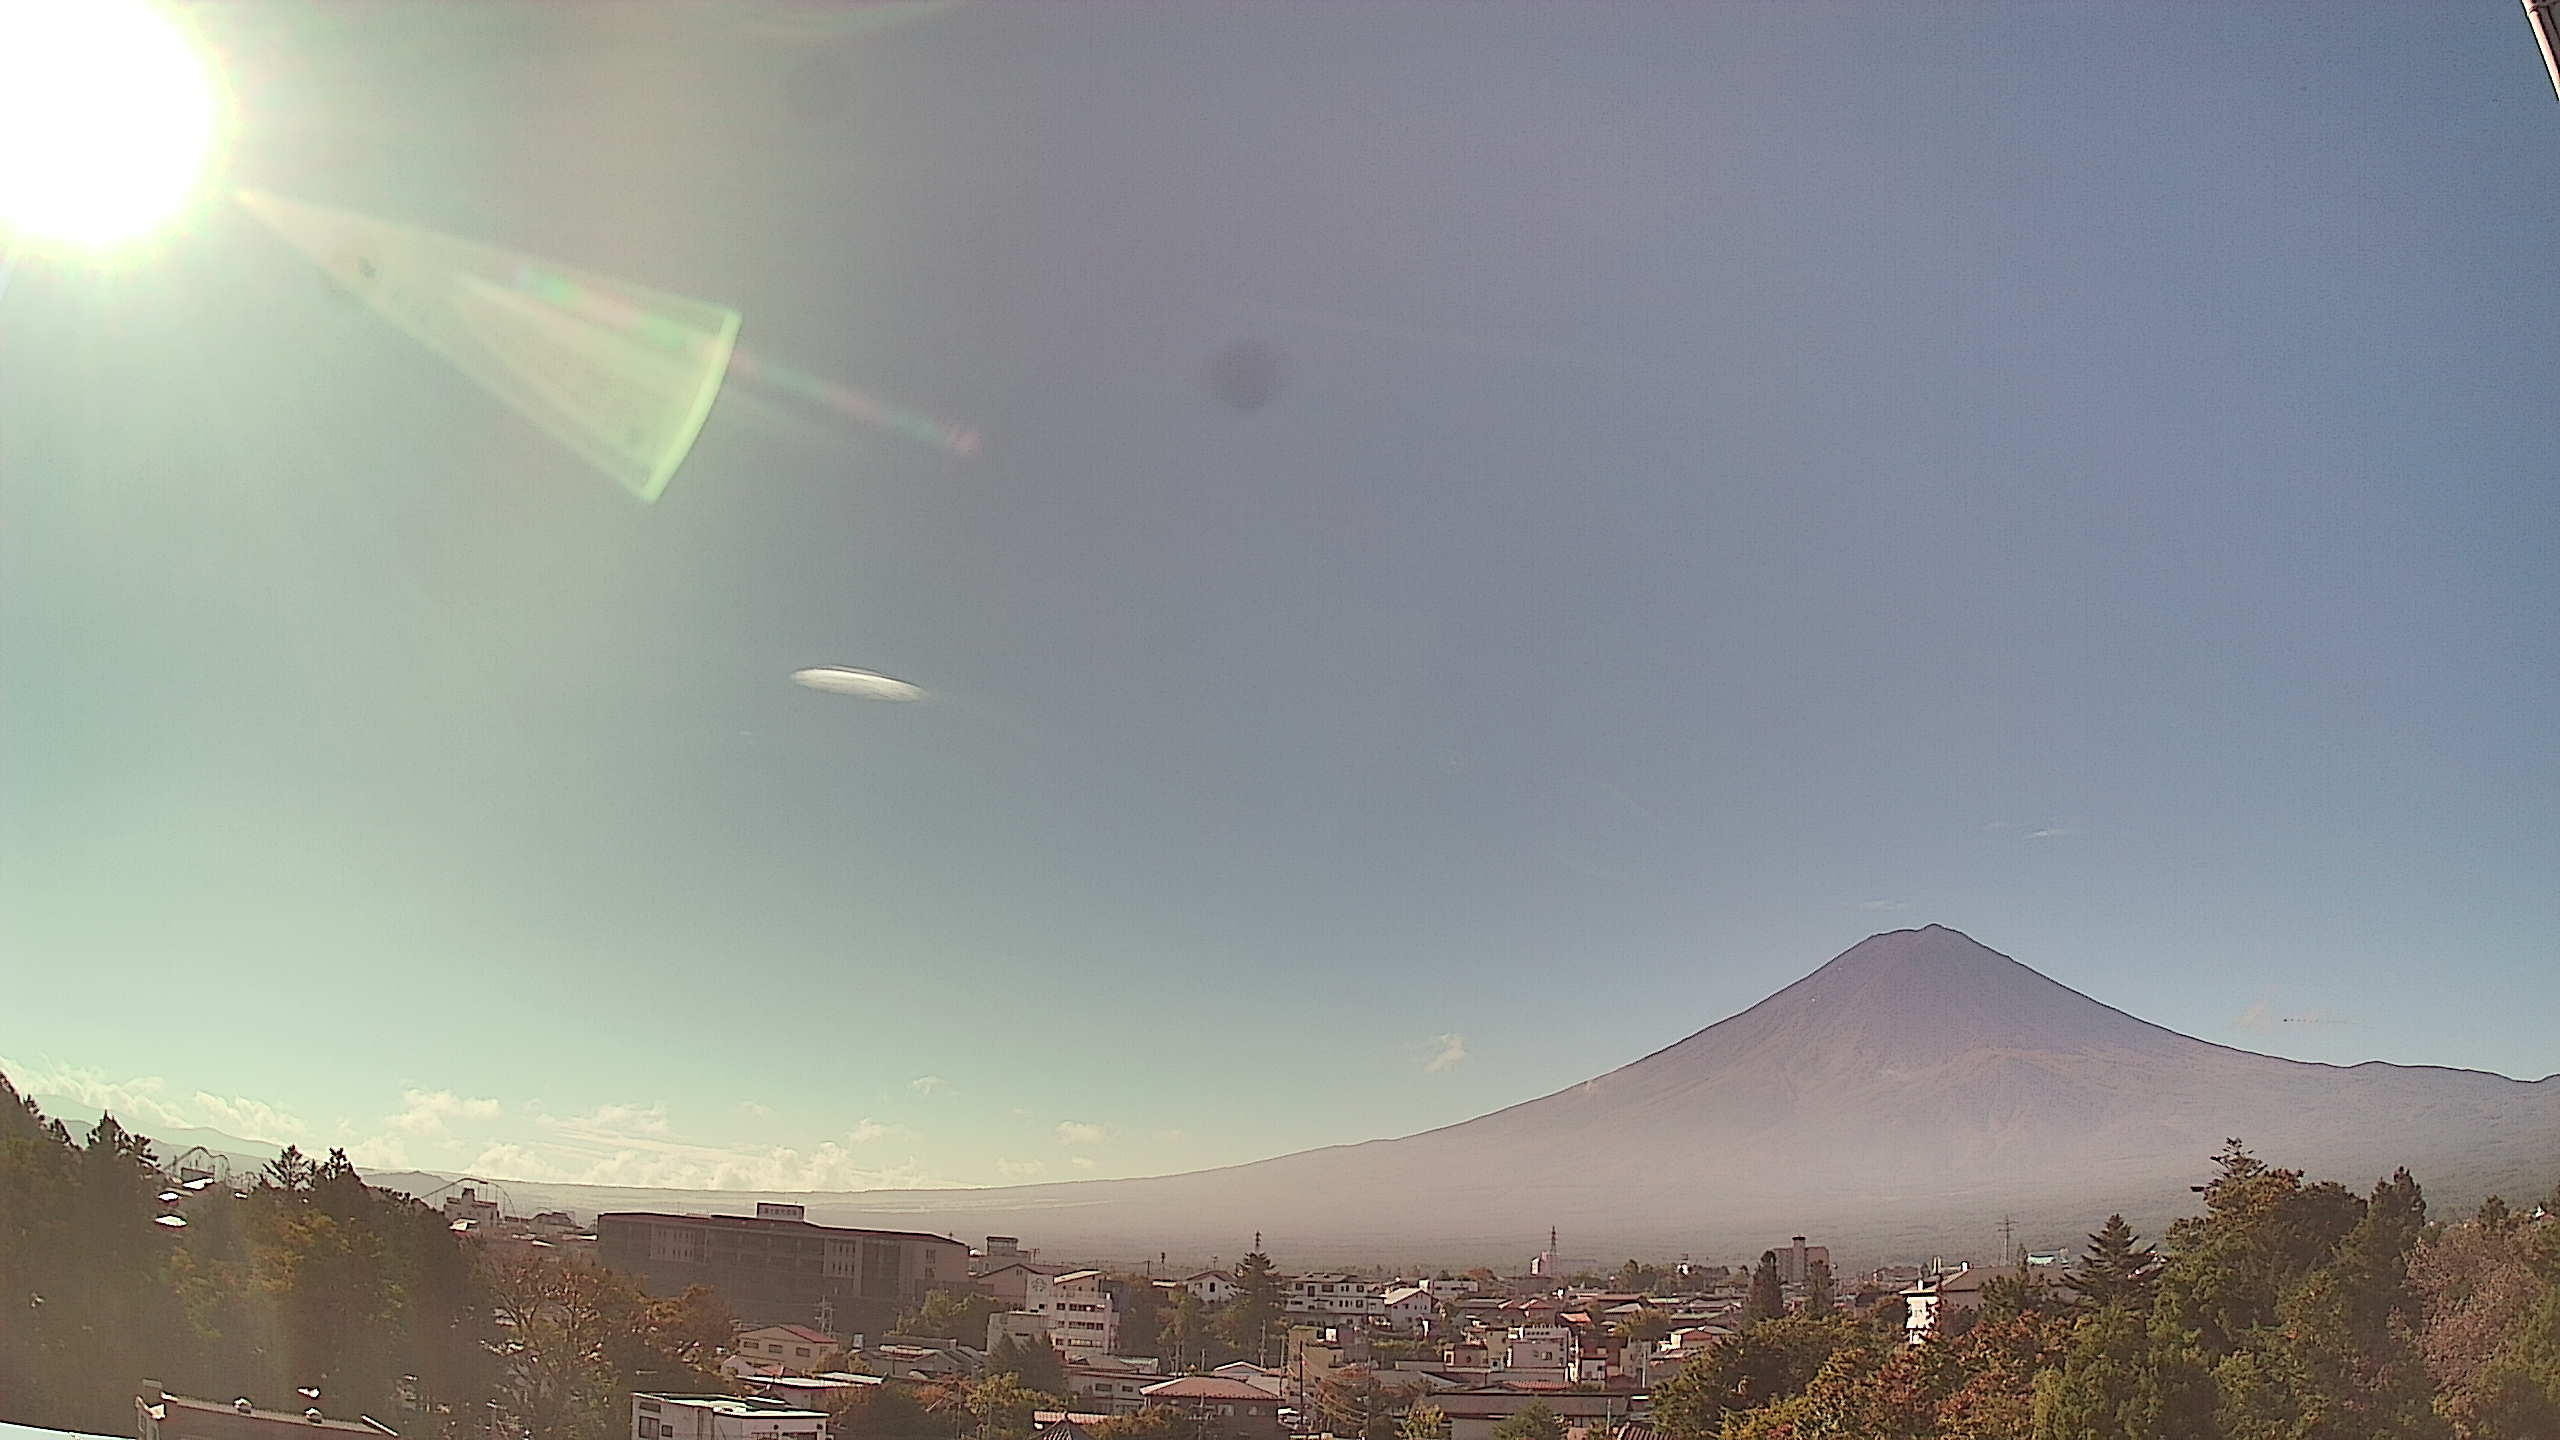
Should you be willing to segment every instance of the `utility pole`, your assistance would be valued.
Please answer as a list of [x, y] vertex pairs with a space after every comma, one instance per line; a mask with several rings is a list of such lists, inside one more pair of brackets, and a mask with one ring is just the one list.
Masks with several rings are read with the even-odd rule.
[[2004, 1246], [2003, 1262], [2005, 1266], [2015, 1266], [2021, 1264], [2021, 1256], [2014, 1240], [2015, 1227], [2013, 1217], [2004, 1215], [2000, 1228], [2003, 1236]]
[[2560, 0], [2523, 0], [2524, 8], [2535, 35], [2556, 95], [2560, 95]]

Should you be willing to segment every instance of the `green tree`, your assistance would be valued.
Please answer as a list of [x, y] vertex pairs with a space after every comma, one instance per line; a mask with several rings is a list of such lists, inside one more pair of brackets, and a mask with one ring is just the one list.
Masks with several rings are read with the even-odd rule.
[[999, 1336], [987, 1359], [986, 1371], [989, 1377], [1012, 1376], [1026, 1389], [1044, 1394], [1062, 1394], [1068, 1389], [1064, 1365], [1055, 1349], [1044, 1340]]
[[1543, 1401], [1533, 1400], [1529, 1405], [1500, 1421], [1492, 1429], [1493, 1440], [1564, 1440], [1565, 1426], [1555, 1411]]
[[1112, 1282], [1120, 1311], [1120, 1321], [1117, 1333], [1117, 1353], [1132, 1356], [1161, 1356], [1164, 1348], [1162, 1332], [1165, 1319], [1172, 1307], [1166, 1291], [1145, 1276], [1120, 1276]]
[[2033, 1415], [2035, 1440], [2195, 1440], [2213, 1433], [2215, 1386], [2199, 1355], [2176, 1335], [2153, 1335], [2137, 1312], [2119, 1301], [2079, 1320], [2062, 1366], [2036, 1376]]
[[917, 1310], [900, 1314], [895, 1323], [896, 1333], [913, 1336], [951, 1339], [972, 1345], [983, 1344], [997, 1303], [991, 1295], [937, 1288], [929, 1292]]
[[1827, 1259], [1814, 1259], [1809, 1263], [1804, 1308], [1809, 1314], [1820, 1315], [1831, 1313], [1836, 1305], [1833, 1277]]
[[1745, 1325], [1777, 1318], [1785, 1313], [1784, 1291], [1774, 1251], [1765, 1251], [1753, 1270], [1742, 1315]]
[[1838, 1354], [1855, 1351], [1857, 1364], [1872, 1364], [1889, 1348], [1889, 1340], [1872, 1327], [1850, 1316], [1800, 1314], [1761, 1322], [1720, 1340], [1669, 1380], [1653, 1387], [1654, 1425], [1681, 1440], [1704, 1440], [1719, 1435], [1727, 1420], [1799, 1394]]
[[2122, 1304], [2147, 1311], [2157, 1282], [2161, 1260], [2153, 1246], [2141, 1244], [2122, 1214], [2110, 1214], [2100, 1231], [2089, 1236], [2089, 1250], [2072, 1269], [2065, 1283], [2082, 1301], [2095, 1308]]
[[1419, 1401], [1411, 1406], [1397, 1429], [1397, 1440], [1450, 1440], [1451, 1426], [1445, 1411], [1427, 1401]]
[[1046, 1401], [1054, 1398], [1026, 1384], [1016, 1373], [994, 1373], [965, 1389], [964, 1406], [973, 1423], [965, 1435], [967, 1440], [1021, 1440], [1032, 1432], [1034, 1413]]
[[1236, 1269], [1237, 1294], [1218, 1318], [1227, 1339], [1259, 1364], [1270, 1364], [1274, 1332], [1283, 1320], [1284, 1308], [1281, 1282], [1270, 1256], [1258, 1251], [1245, 1256]]
[[307, 1188], [312, 1178], [313, 1166], [296, 1146], [286, 1145], [275, 1160], [267, 1163], [261, 1172], [260, 1183], [288, 1191], [299, 1191]]
[[1211, 1368], [1210, 1352], [1217, 1339], [1212, 1316], [1207, 1306], [1187, 1289], [1176, 1295], [1169, 1311], [1165, 1313], [1159, 1325], [1159, 1346], [1168, 1369], [1176, 1373], [1195, 1373]]
[[1615, 1322], [1613, 1327], [1618, 1335], [1629, 1341], [1648, 1343], [1667, 1338], [1672, 1328], [1669, 1315], [1662, 1310], [1648, 1306]]
[[607, 1273], [591, 1267], [518, 1259], [494, 1267], [490, 1303], [507, 1339], [499, 1400], [511, 1431], [552, 1440], [610, 1440], [628, 1424], [625, 1379], [613, 1362], [616, 1313], [620, 1306]]

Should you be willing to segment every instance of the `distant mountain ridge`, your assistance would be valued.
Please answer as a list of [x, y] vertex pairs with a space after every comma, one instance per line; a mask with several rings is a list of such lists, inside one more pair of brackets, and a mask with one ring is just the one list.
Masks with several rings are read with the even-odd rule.
[[[2341, 1068], [2233, 1050], [2154, 1025], [2081, 994], [1955, 931], [1936, 926], [1874, 935], [1768, 999], [1651, 1055], [1562, 1091], [1432, 1131], [1178, 1175], [995, 1188], [801, 1195], [816, 1220], [964, 1233], [1016, 1233], [1053, 1251], [1091, 1258], [1232, 1254], [1258, 1229], [1278, 1255], [1302, 1260], [1517, 1261], [1560, 1227], [1576, 1253], [1743, 1259], [1795, 1232], [1830, 1237], [1843, 1260], [1995, 1252], [1998, 1221], [2014, 1214], [2035, 1242], [2067, 1242], [2119, 1209], [2158, 1233], [2226, 1137], [2242, 1137], [2269, 1160], [2361, 1186], [2405, 1163], [2444, 1201], [2545, 1193], [2560, 1176], [2560, 1075], [2529, 1083], [2483, 1072], [2369, 1062]], [[755, 1193], [627, 1190], [508, 1182], [519, 1206], [744, 1210]]]

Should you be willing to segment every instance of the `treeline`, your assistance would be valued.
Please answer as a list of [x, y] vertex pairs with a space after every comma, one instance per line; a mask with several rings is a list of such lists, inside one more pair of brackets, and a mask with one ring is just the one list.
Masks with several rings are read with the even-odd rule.
[[0, 1078], [0, 1420], [107, 1434], [132, 1433], [135, 1387], [148, 1377], [179, 1393], [296, 1411], [314, 1403], [333, 1416], [373, 1415], [409, 1436], [487, 1436], [492, 1426], [555, 1440], [603, 1440], [626, 1432], [630, 1389], [717, 1384], [716, 1349], [730, 1340], [730, 1315], [708, 1291], [652, 1300], [610, 1270], [546, 1257], [495, 1261], [425, 1204], [366, 1186], [341, 1151], [315, 1163], [289, 1148], [253, 1181], [177, 1190], [152, 1161], [148, 1141], [107, 1116], [79, 1141]]
[[1937, 1338], [1917, 1348], [1903, 1344], [1899, 1297], [1863, 1316], [1797, 1313], [1748, 1326], [1654, 1390], [1655, 1426], [1678, 1440], [2533, 1440], [2560, 1440], [2560, 1217], [2560, 1192], [2536, 1215], [2519, 1215], [2495, 1198], [2455, 1224], [2431, 1222], [2419, 1184], [2403, 1170], [2364, 1195], [2263, 1163], [2234, 1140], [2203, 1189], [2203, 1213], [2177, 1222], [2156, 1251], [2114, 1216], [2058, 1291], [2018, 1273], [1986, 1285], [1980, 1309], [1948, 1315]]

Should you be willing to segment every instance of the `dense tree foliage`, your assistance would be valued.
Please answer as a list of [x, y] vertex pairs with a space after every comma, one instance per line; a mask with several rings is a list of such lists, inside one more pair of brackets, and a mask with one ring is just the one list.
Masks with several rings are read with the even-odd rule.
[[2560, 1440], [2560, 1218], [2492, 1203], [2456, 1226], [2430, 1226], [2420, 1185], [2401, 1171], [2363, 1195], [2263, 1163], [2235, 1141], [2216, 1158], [2201, 1213], [2172, 1226], [2163, 1254], [2143, 1245], [2119, 1216], [2105, 1222], [2061, 1293], [2005, 1274], [1986, 1286], [1979, 1311], [1959, 1313], [1925, 1346], [1899, 1345], [1898, 1317], [1787, 1317], [1751, 1323], [1655, 1390], [1655, 1425], [1682, 1440], [2443, 1440]]
[[0, 1390], [10, 1421], [111, 1434], [131, 1431], [133, 1386], [148, 1376], [180, 1393], [301, 1410], [309, 1387], [331, 1415], [374, 1414], [409, 1435], [486, 1435], [493, 1416], [553, 1440], [606, 1440], [627, 1430], [630, 1389], [716, 1382], [716, 1350], [730, 1340], [730, 1316], [707, 1291], [653, 1301], [611, 1271], [554, 1259], [492, 1262], [480, 1241], [455, 1234], [440, 1213], [409, 1198], [367, 1187], [342, 1151], [315, 1162], [289, 1147], [249, 1185], [178, 1188], [154, 1163], [149, 1142], [106, 1115], [82, 1139], [42, 1116], [0, 1076], [0, 1341]]
[[895, 1334], [954, 1340], [974, 1347], [986, 1344], [990, 1319], [997, 1308], [995, 1298], [984, 1293], [937, 1288], [930, 1291], [918, 1309], [901, 1313], [895, 1320]]

